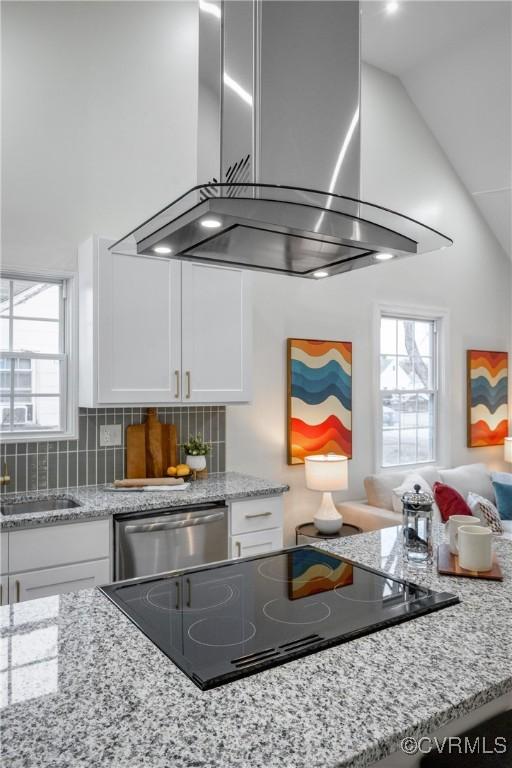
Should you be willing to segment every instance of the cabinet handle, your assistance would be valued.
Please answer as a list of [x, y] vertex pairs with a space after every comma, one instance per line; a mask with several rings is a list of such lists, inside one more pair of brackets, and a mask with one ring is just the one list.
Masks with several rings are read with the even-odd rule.
[[15, 582], [16, 602], [19, 603], [20, 601], [20, 582], [21, 581], [17, 580]]
[[180, 583], [181, 582], [177, 581], [175, 582], [176, 588], [176, 601], [175, 606], [176, 610], [179, 610], [180, 606]]
[[175, 398], [178, 399], [180, 395], [180, 372], [179, 370], [175, 370], [174, 374], [175, 374], [176, 381], [176, 385]]
[[190, 371], [186, 371], [187, 387], [186, 399], [190, 399], [191, 395], [191, 375]]
[[269, 511], [264, 511], [266, 512], [254, 513], [249, 513], [245, 514], [246, 519], [256, 518], [263, 517], [271, 516], [273, 512]]
[[242, 550], [241, 546], [241, 542], [237, 541], [235, 545], [236, 547], [237, 553], [237, 557], [240, 558], [241, 556], [241, 550]]
[[191, 607], [191, 582], [190, 578], [186, 578], [187, 590], [187, 599], [186, 603], [187, 607]]
[[3, 584], [0, 583], [0, 605], [3, 605]]

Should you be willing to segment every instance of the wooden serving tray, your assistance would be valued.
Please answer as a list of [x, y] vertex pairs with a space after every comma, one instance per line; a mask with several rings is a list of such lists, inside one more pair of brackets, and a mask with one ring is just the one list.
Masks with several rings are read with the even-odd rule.
[[503, 581], [503, 574], [495, 553], [493, 555], [493, 565], [491, 571], [472, 571], [464, 569], [459, 565], [458, 556], [451, 553], [448, 544], [442, 543], [438, 546], [437, 566], [438, 572], [443, 575], [457, 576]]

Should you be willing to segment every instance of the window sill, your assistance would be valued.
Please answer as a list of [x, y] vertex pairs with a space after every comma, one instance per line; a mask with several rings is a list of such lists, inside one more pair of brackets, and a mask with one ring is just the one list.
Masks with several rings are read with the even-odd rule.
[[439, 466], [436, 459], [432, 459], [424, 462], [420, 462], [411, 464], [402, 464], [382, 466], [378, 469], [379, 473], [389, 472], [408, 471], [413, 471], [416, 469], [420, 469], [429, 467], [433, 468]]
[[0, 431], [0, 441], [5, 444], [35, 442], [54, 442], [78, 439], [78, 432], [47, 432], [49, 433], [39, 432], [5, 433]]

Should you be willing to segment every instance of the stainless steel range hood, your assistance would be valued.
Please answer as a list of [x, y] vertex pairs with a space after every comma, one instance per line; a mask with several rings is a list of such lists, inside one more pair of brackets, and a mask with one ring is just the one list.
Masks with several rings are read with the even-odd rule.
[[324, 277], [398, 257], [436, 250], [451, 245], [453, 240], [425, 225], [386, 208], [360, 201], [360, 98], [359, 3], [345, 0], [224, 0], [199, 0], [198, 179], [200, 183], [112, 246], [114, 252], [144, 255], [160, 255], [183, 260], [205, 261], [309, 278]]

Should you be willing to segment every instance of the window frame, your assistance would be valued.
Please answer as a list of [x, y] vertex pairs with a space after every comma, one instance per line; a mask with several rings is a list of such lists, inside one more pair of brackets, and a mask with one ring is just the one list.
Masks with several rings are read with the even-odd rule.
[[61, 395], [60, 400], [61, 430], [43, 430], [3, 431], [0, 427], [0, 440], [4, 443], [47, 442], [74, 439], [78, 438], [78, 325], [77, 320], [78, 298], [78, 284], [76, 272], [46, 269], [36, 270], [3, 266], [0, 271], [0, 277], [9, 280], [29, 280], [62, 284], [62, 319], [59, 330], [62, 339], [61, 352], [57, 355], [48, 355], [44, 353], [8, 353], [12, 359], [46, 359], [50, 358], [62, 360], [61, 371]]
[[[374, 403], [374, 422], [376, 426], [374, 437], [374, 463], [376, 472], [390, 472], [411, 471], [430, 466], [450, 465], [451, 445], [451, 430], [448, 423], [449, 415], [447, 405], [449, 401], [449, 380], [447, 366], [448, 361], [449, 313], [445, 308], [402, 305], [375, 304], [373, 343], [374, 374], [373, 378], [375, 398]], [[435, 407], [433, 446], [433, 458], [427, 461], [389, 465], [383, 465], [382, 435], [383, 431], [382, 406], [382, 391], [380, 387], [381, 337], [381, 321], [383, 317], [435, 322], [435, 354], [432, 361], [432, 370]]]

